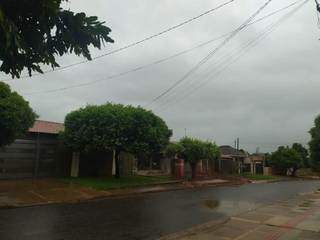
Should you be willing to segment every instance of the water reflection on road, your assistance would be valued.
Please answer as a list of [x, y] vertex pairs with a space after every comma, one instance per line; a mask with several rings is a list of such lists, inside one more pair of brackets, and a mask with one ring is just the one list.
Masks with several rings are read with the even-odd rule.
[[220, 219], [243, 212], [256, 207], [261, 204], [269, 203], [273, 201], [284, 200], [303, 192], [310, 192], [320, 187], [320, 181], [298, 181], [296, 182], [283, 182], [268, 184], [252, 184], [239, 187], [226, 187], [165, 192], [145, 195], [131, 198], [100, 200], [86, 203], [53, 205], [18, 209], [0, 210], [0, 239], [9, 240], [53, 240], [124, 239], [154, 239], [162, 235], [182, 230], [208, 221]]

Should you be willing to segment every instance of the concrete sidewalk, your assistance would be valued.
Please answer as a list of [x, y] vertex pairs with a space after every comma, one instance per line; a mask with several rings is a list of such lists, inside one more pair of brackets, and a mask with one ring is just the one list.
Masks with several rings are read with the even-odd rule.
[[192, 183], [187, 183], [174, 181], [164, 184], [162, 183], [124, 189], [100, 190], [96, 190], [91, 188], [85, 187], [75, 184], [68, 184], [63, 182], [58, 179], [49, 179], [31, 180], [26, 179], [22, 180], [4, 180], [0, 181], [0, 208], [8, 208], [21, 207], [59, 203], [74, 203], [101, 198], [114, 197], [122, 197], [148, 193], [179, 190], [189, 188], [209, 186], [217, 186], [231, 184], [235, 183], [219, 179], [214, 179], [203, 181], [196, 181]]
[[227, 221], [215, 224], [215, 223], [205, 225], [202, 227], [196, 227], [183, 232], [163, 237], [162, 240], [177, 239], [182, 240], [268, 240], [320, 240], [320, 191], [299, 196], [293, 199], [285, 201], [277, 202], [271, 205], [264, 206], [248, 212], [232, 217]]

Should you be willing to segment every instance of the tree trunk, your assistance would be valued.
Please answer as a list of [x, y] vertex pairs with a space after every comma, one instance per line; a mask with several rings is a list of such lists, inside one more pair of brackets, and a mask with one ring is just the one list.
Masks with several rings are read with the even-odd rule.
[[196, 168], [197, 164], [190, 164], [192, 172], [192, 179], [193, 181], [196, 177]]
[[120, 152], [117, 150], [115, 150], [115, 178], [120, 178], [120, 171], [119, 160]]
[[293, 168], [291, 173], [291, 177], [295, 177], [296, 175], [296, 171], [297, 173], [298, 168]]

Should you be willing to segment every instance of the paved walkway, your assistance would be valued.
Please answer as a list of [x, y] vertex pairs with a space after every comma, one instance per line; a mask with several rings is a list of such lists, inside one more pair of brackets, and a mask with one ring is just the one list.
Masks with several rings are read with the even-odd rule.
[[301, 195], [293, 199], [286, 201], [277, 202], [271, 205], [267, 205], [245, 213], [232, 217], [227, 221], [219, 223], [212, 222], [205, 225], [194, 228], [187, 231], [175, 234], [161, 238], [167, 240], [171, 239], [188, 240], [273, 240], [320, 240], [320, 192]]

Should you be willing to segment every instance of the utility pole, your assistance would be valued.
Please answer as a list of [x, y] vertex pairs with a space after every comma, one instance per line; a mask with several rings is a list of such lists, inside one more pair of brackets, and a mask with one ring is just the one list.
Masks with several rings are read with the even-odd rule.
[[185, 137], [187, 137], [187, 128], [184, 128], [185, 133]]
[[239, 138], [237, 138], [237, 148], [235, 149], [239, 150]]
[[[238, 173], [241, 174], [242, 174], [242, 162], [238, 161], [241, 159], [237, 157], [237, 158], [236, 159], [236, 160], [238, 164]], [[239, 137], [237, 137], [236, 141], [236, 145], [237, 155], [238, 157], [239, 155]]]

